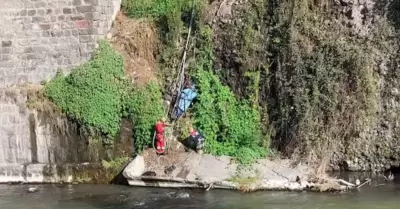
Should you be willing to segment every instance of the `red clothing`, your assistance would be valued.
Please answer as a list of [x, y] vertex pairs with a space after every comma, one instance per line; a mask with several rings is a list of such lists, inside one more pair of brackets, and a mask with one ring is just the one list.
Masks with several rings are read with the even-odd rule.
[[155, 127], [156, 133], [156, 141], [157, 151], [160, 152], [164, 152], [165, 146], [164, 135], [164, 127], [168, 126], [167, 125], [167, 124], [159, 122], [157, 122]]
[[165, 143], [163, 135], [161, 135], [157, 134], [156, 137], [156, 146], [157, 152], [161, 153], [164, 152], [165, 147]]
[[155, 127], [157, 135], [160, 134], [162, 135], [164, 132], [164, 127], [167, 127], [167, 124], [159, 122], [157, 122]]

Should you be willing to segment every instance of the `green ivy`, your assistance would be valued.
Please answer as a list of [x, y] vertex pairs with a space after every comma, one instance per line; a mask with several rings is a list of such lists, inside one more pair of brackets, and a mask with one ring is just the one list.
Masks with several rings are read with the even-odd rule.
[[158, 18], [162, 16], [167, 16], [173, 14], [177, 14], [183, 6], [187, 5], [187, 3], [191, 1], [181, 0], [122, 0], [122, 7], [129, 16], [137, 18], [147, 17]]
[[150, 144], [153, 136], [155, 122], [163, 116], [164, 112], [162, 100], [162, 95], [161, 91], [159, 87], [156, 83], [152, 82], [144, 86], [136, 87], [131, 96], [128, 103], [128, 108], [130, 111], [130, 115], [133, 121], [134, 125], [133, 132], [134, 130], [135, 146], [136, 150], [141, 151], [145, 145], [146, 146]]
[[206, 136], [207, 140], [206, 147], [206, 151], [216, 155], [225, 155], [237, 157], [238, 161], [245, 164], [253, 162], [254, 160], [265, 156], [268, 149], [262, 146], [260, 125], [260, 115], [257, 108], [247, 100], [236, 99], [234, 94], [228, 87], [223, 85], [217, 76], [213, 73], [212, 68], [213, 56], [212, 56], [211, 33], [209, 28], [205, 28], [201, 34], [200, 51], [201, 52], [198, 58], [198, 63], [195, 75], [196, 82], [199, 92], [198, 101], [195, 106], [195, 123]]
[[94, 53], [93, 58], [88, 62], [80, 66], [73, 69], [71, 73], [66, 77], [59, 73], [55, 78], [45, 85], [44, 94], [47, 97], [58, 106], [70, 117], [87, 127], [92, 127], [97, 131], [108, 136], [115, 136], [119, 129], [120, 121], [122, 116], [124, 105], [124, 99], [128, 93], [127, 82], [123, 68], [123, 60], [121, 56], [115, 53], [107, 42], [101, 41], [98, 48]]

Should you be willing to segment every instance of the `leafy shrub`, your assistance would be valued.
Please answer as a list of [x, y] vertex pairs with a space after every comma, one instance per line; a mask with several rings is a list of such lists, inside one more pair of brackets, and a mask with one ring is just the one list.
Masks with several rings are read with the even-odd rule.
[[164, 112], [162, 100], [162, 94], [159, 87], [156, 83], [152, 82], [144, 86], [136, 87], [132, 93], [129, 100], [128, 105], [129, 112], [134, 124], [134, 129], [133, 127], [135, 142], [135, 148], [139, 151], [143, 149], [143, 147], [150, 144], [153, 136], [155, 122], [163, 116]]
[[210, 29], [206, 28], [202, 34], [202, 38], [200, 54], [195, 76], [197, 87], [199, 91], [198, 101], [195, 106], [195, 122], [197, 126], [206, 136], [207, 140], [206, 147], [206, 151], [218, 155], [227, 155], [236, 157], [242, 163], [250, 163], [254, 160], [266, 155], [266, 148], [262, 147], [261, 139], [260, 122], [260, 115], [257, 108], [252, 105], [248, 100], [238, 100], [229, 88], [221, 83], [219, 79], [212, 71], [212, 50]]
[[206, 148], [210, 153], [218, 155], [227, 155], [237, 157], [240, 162], [245, 163], [250, 162], [265, 155], [266, 149], [260, 149], [261, 144], [260, 117], [259, 112], [246, 101], [240, 101], [235, 98], [229, 87], [222, 85], [217, 76], [211, 72], [201, 68], [197, 68], [196, 79], [200, 93], [195, 108], [195, 121], [198, 127], [203, 131], [207, 138]]
[[118, 132], [124, 106], [124, 99], [127, 93], [127, 81], [124, 73], [122, 57], [114, 52], [111, 47], [107, 42], [101, 41], [98, 48], [94, 53], [93, 58], [88, 62], [80, 66], [73, 69], [71, 74], [65, 77], [59, 73], [55, 78], [45, 85], [44, 94], [47, 97], [58, 106], [70, 117], [76, 120], [87, 127], [92, 127], [96, 130], [106, 135], [113, 136]]

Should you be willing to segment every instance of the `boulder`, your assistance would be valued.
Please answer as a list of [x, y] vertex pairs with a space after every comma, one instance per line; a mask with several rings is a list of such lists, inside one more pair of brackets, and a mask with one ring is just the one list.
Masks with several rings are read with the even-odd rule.
[[136, 178], [141, 176], [144, 172], [145, 171], [145, 167], [144, 158], [141, 156], [139, 155], [129, 163], [124, 170], [123, 173], [122, 173], [125, 178], [130, 179]]

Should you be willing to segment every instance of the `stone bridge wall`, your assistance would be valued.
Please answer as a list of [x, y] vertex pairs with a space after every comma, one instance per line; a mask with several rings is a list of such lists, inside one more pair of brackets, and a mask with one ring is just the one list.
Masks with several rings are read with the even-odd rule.
[[120, 7], [121, 0], [2, 0], [0, 10], [0, 88], [10, 86], [14, 84], [33, 83], [39, 83], [54, 76], [58, 69], [68, 72], [74, 66], [80, 65], [90, 58], [98, 40], [107, 34]]
[[[85, 62], [90, 58], [98, 40], [104, 37], [109, 31], [116, 15], [120, 8], [121, 0], [0, 0], [0, 9], [0, 183], [9, 182], [48, 182], [71, 181], [71, 172], [60, 172], [59, 168], [55, 173], [52, 166], [66, 166], [70, 164], [75, 165], [81, 163], [97, 163], [102, 159], [111, 158], [119, 155], [117, 151], [107, 150], [81, 139], [79, 132], [75, 126], [63, 118], [49, 118], [26, 108], [27, 94], [23, 87], [13, 87], [13, 85], [30, 83], [37, 84], [54, 76], [58, 69], [62, 69], [64, 73], [68, 73], [72, 68]], [[130, 142], [122, 147], [130, 148]]]

